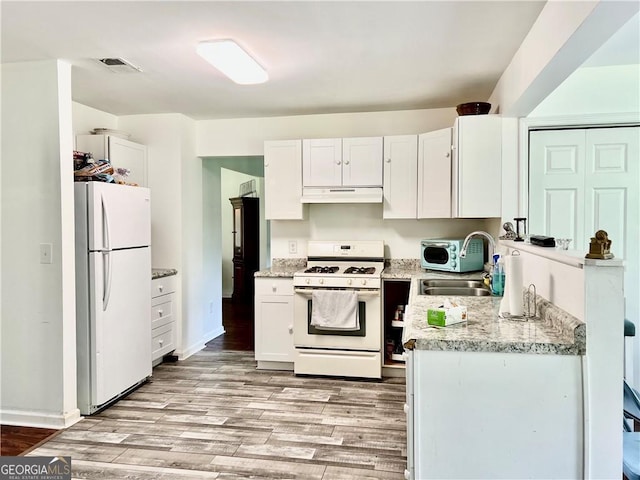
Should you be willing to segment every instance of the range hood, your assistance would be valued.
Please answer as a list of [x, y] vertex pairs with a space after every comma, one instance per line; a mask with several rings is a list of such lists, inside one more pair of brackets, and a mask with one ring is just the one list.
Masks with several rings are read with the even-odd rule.
[[382, 203], [383, 199], [383, 192], [382, 187], [303, 187], [303, 194], [301, 199], [301, 203]]

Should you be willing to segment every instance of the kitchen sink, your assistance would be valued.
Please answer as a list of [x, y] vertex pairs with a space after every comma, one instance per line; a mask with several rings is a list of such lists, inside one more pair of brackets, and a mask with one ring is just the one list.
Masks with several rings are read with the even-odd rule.
[[445, 279], [439, 280], [422, 280], [421, 285], [420, 294], [425, 295], [441, 295], [464, 296], [491, 296], [491, 290], [486, 286], [482, 280], [467, 280]]

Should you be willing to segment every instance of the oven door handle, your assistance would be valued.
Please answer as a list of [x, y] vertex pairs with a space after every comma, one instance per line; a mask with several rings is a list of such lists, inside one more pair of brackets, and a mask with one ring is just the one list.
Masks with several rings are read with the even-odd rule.
[[[380, 294], [379, 290], [355, 290], [358, 296], [379, 296]], [[327, 289], [299, 289], [298, 288], [294, 289], [295, 294], [296, 293], [307, 296], [311, 296], [314, 290], [329, 290]]]

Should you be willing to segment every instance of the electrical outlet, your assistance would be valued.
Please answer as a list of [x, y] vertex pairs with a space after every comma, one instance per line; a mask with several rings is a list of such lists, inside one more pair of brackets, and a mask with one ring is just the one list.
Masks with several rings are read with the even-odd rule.
[[40, 245], [40, 263], [43, 264], [52, 264], [52, 244], [48, 243], [43, 243], [41, 244]]
[[297, 252], [297, 241], [293, 240], [289, 240], [288, 244], [288, 248], [289, 254], [296, 254]]

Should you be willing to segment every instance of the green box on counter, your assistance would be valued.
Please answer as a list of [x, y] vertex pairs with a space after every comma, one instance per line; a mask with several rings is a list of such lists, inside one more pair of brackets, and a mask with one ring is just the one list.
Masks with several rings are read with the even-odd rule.
[[429, 325], [443, 327], [467, 321], [467, 308], [463, 306], [456, 306], [454, 307], [429, 308], [427, 312], [427, 322]]

